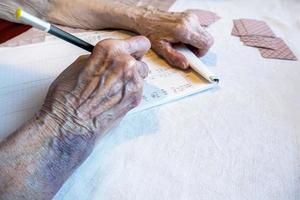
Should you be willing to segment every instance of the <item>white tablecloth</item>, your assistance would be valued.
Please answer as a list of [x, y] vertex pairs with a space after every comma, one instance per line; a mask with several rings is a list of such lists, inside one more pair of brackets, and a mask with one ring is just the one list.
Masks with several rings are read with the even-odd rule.
[[262, 59], [257, 49], [243, 46], [239, 39], [230, 35], [232, 27], [232, 18], [255, 18], [265, 20], [278, 36], [282, 37], [300, 59], [300, 2], [296, 0], [254, 0], [250, 1], [234, 0], [181, 0], [173, 6], [173, 10], [183, 10], [189, 8], [201, 8], [217, 12], [223, 18], [209, 29], [216, 39], [212, 51], [218, 54], [218, 66], [212, 68], [221, 78], [221, 85], [219, 89], [200, 94], [128, 117], [115, 129], [104, 137], [87, 160], [66, 183], [56, 196], [56, 200], [63, 199], [132, 200], [136, 199], [151, 200], [201, 200], [253, 199], [276, 200], [300, 200], [300, 62]]

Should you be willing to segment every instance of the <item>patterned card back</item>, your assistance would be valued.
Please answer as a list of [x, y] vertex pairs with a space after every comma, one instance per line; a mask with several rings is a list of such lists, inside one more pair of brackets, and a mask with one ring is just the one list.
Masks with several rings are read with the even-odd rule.
[[276, 43], [278, 43], [278, 40], [282, 40], [279, 38], [274, 38], [259, 36], [243, 36], [242, 35], [241, 40], [246, 46], [259, 47], [271, 49], [276, 49]]
[[272, 37], [276, 37], [276, 36], [268, 25], [264, 22], [259, 20], [249, 19], [240, 19], [238, 20], [234, 20], [234, 24], [237, 29], [239, 37], [240, 36], [254, 36], [252, 35], [259, 36]]
[[275, 48], [276, 49], [273, 49], [259, 48], [261, 55], [265, 58], [275, 59], [292, 60], [297, 60], [297, 58], [294, 54], [282, 39], [278, 38], [278, 41], [277, 39], [275, 44], [274, 42]]
[[202, 10], [197, 10], [197, 14], [201, 25], [205, 27], [207, 27], [219, 20], [221, 18], [215, 13], [210, 11]]
[[231, 34], [234, 36], [239, 36], [239, 34], [237, 29], [234, 24]]

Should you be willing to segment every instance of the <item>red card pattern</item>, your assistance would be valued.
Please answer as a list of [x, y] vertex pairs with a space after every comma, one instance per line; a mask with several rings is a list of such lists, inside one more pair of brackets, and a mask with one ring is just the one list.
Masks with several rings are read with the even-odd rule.
[[214, 13], [210, 11], [203, 10], [199, 10], [198, 13], [199, 13], [198, 16], [199, 20], [201, 25], [207, 27], [214, 23], [220, 19], [221, 18]]
[[248, 35], [262, 36], [269, 37], [276, 37], [276, 36], [269, 26], [264, 22], [262, 21], [250, 19], [242, 19], [241, 21], [244, 26], [246, 30]]
[[244, 36], [242, 35], [246, 36], [247, 35], [247, 31], [242, 23], [242, 21], [240, 20], [234, 20], [234, 26], [237, 31], [238, 35], [237, 33], [238, 36]]
[[251, 35], [259, 36], [272, 37], [276, 37], [272, 30], [271, 29], [265, 22], [257, 20], [247, 19], [242, 19], [238, 20], [234, 20], [234, 25], [238, 31], [238, 35], [241, 36], [253, 36]]
[[292, 60], [297, 60], [296, 56], [294, 54], [282, 39], [278, 38], [278, 39], [274, 45], [276, 46], [275, 49], [273, 49], [259, 48], [261, 55], [265, 58], [275, 59]]
[[231, 34], [235, 36], [239, 36], [239, 33], [236, 27], [235, 26], [234, 24], [232, 31], [232, 33]]
[[271, 29], [265, 22], [257, 20], [251, 19], [241, 19], [239, 20], [234, 20], [234, 24], [232, 32], [232, 35], [239, 36], [241, 40], [245, 45], [254, 47], [258, 47], [261, 54], [264, 58], [275, 59], [294, 60], [298, 60], [294, 54], [282, 39], [278, 38]]
[[240, 38], [244, 45], [255, 47], [259, 47], [271, 49], [276, 49], [276, 45], [275, 44], [279, 42], [277, 41], [282, 39], [278, 38], [273, 38], [258, 36], [243, 36]]

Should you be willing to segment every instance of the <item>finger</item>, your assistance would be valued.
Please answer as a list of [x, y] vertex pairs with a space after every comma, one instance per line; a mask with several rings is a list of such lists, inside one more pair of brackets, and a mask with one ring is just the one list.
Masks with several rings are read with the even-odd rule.
[[139, 75], [144, 79], [148, 76], [149, 70], [148, 66], [145, 62], [139, 61], [137, 63], [137, 70]]
[[100, 115], [97, 116], [94, 124], [97, 129], [101, 131], [101, 133], [108, 131], [106, 130], [111, 130], [111, 128], [115, 127], [127, 113], [135, 107], [135, 102], [140, 101], [142, 97], [141, 93], [139, 94], [134, 95], [136, 96], [130, 96], [123, 99], [123, 101], [111, 108], [104, 113]]
[[190, 45], [185, 45], [198, 57], [203, 57], [208, 51], [208, 49], [199, 49], [195, 47]]
[[137, 37], [132, 37], [125, 40], [124, 42], [126, 42], [125, 45], [125, 49], [124, 47], [125, 52], [131, 55], [135, 58], [139, 60], [148, 52], [151, 47], [151, 45], [150, 40], [143, 36], [135, 36]]
[[97, 60], [107, 56], [115, 56], [124, 54], [128, 54], [133, 56], [133, 57], [137, 59], [141, 59], [146, 52], [151, 48], [151, 44], [149, 40], [145, 37], [143, 36], [135, 36], [137, 37], [132, 37], [125, 40], [110, 39], [102, 40], [101, 42], [97, 43], [94, 49], [91, 57]]
[[98, 104], [92, 110], [92, 116], [96, 116], [104, 112], [114, 109], [120, 105], [122, 105], [126, 104], [127, 100], [130, 99], [130, 105], [127, 106], [128, 110], [125, 111], [127, 112], [138, 105], [139, 104], [141, 100], [143, 83], [144, 82], [141, 76], [136, 68], [137, 64], [133, 63], [134, 62], [129, 62], [124, 68], [124, 77], [123, 81], [118, 80], [119, 87], [112, 90], [113, 87], [105, 92], [105, 97], [104, 101], [101, 102], [93, 101]]
[[[125, 68], [127, 64], [134, 65], [136, 61], [134, 58], [128, 55], [132, 59], [129, 62], [128, 59], [121, 56], [117, 56], [111, 63], [109, 68], [107, 68], [100, 77], [94, 76], [92, 80], [89, 83], [89, 85], [92, 85], [93, 89], [91, 93], [89, 93], [89, 98], [84, 101], [78, 109], [79, 113], [83, 113], [87, 110], [91, 110], [88, 108], [93, 108], [91, 112], [93, 113], [93, 110], [104, 111], [115, 104], [119, 101], [119, 95], [117, 95], [123, 86], [124, 82], [126, 82], [125, 78], [130, 79], [132, 72], [128, 71], [125, 72]], [[126, 72], [127, 77], [124, 76]]]
[[180, 42], [191, 45], [203, 51], [204, 52], [208, 50], [212, 45], [214, 40], [210, 33], [205, 29], [203, 28], [199, 22], [198, 17], [194, 14], [190, 12], [185, 14], [185, 19], [183, 25], [177, 30], [176, 31], [176, 37]]
[[152, 47], [155, 52], [159, 55], [163, 57], [170, 65], [181, 69], [187, 69], [189, 66], [189, 64], [186, 58], [179, 52], [174, 49], [170, 43], [164, 40], [152, 40]]
[[204, 52], [209, 50], [209, 49], [213, 44], [214, 41], [212, 36], [205, 30], [203, 28], [199, 27], [196, 31], [191, 31], [187, 33], [183, 33], [179, 35], [179, 40], [184, 43], [193, 46], [198, 49], [199, 49]]

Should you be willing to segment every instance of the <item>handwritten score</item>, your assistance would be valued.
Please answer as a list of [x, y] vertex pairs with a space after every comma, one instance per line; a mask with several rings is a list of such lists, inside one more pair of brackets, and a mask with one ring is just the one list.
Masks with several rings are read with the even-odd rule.
[[[20, 47], [0, 49], [0, 141], [5, 137], [16, 129], [33, 116], [39, 109], [42, 104], [47, 92], [49, 86], [60, 73], [73, 62], [80, 55], [89, 53], [68, 43], [49, 37], [45, 43], [31, 45]], [[151, 51], [142, 60], [148, 64], [150, 70], [144, 86], [143, 100], [139, 106], [130, 112], [131, 114], [172, 101], [209, 89], [216, 85], [209, 83], [192, 71], [184, 72], [173, 68]], [[94, 44], [101, 39], [110, 37], [115, 38], [123, 38], [130, 37], [126, 34], [117, 32], [103, 33], [97, 33], [91, 33], [78, 34], [81, 38]]]

